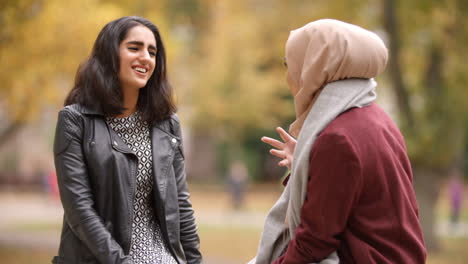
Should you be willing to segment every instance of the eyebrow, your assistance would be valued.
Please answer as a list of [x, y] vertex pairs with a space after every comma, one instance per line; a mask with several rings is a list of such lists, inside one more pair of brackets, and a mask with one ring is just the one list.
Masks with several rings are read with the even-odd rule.
[[[144, 43], [140, 41], [129, 41], [125, 43], [127, 44], [131, 44], [140, 46], [144, 46]], [[149, 49], [157, 50], [155, 46], [153, 45], [149, 45]]]

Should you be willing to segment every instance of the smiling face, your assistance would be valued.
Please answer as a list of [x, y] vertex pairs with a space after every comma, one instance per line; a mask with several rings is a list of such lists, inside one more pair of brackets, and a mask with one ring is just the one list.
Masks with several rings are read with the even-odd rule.
[[154, 71], [156, 62], [156, 54], [157, 50], [155, 37], [152, 31], [146, 27], [141, 25], [139, 25], [132, 28], [128, 31], [125, 39], [120, 43], [119, 48], [120, 67], [119, 68], [119, 80], [124, 94], [128, 91], [138, 91], [138, 89], [143, 88], [151, 77]]

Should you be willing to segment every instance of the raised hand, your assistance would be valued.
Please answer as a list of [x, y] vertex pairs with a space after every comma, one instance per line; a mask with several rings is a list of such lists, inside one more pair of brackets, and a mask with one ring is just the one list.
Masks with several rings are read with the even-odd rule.
[[280, 136], [283, 142], [277, 140], [269, 137], [261, 137], [262, 142], [266, 143], [277, 149], [270, 149], [271, 154], [278, 157], [282, 159], [278, 164], [280, 166], [284, 166], [291, 170], [293, 159], [293, 155], [296, 143], [296, 140], [283, 129], [281, 127], [277, 127], [276, 130]]

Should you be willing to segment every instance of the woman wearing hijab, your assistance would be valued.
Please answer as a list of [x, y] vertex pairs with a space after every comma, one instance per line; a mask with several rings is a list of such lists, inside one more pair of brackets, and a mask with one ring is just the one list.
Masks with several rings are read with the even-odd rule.
[[412, 184], [412, 173], [403, 137], [394, 122], [374, 103], [376, 83], [373, 78], [383, 72], [387, 62], [388, 52], [382, 40], [375, 34], [357, 26], [331, 19], [326, 19], [313, 22], [291, 32], [286, 45], [287, 82], [294, 97], [297, 120], [289, 127], [292, 137], [279, 127], [278, 131], [284, 142], [268, 138], [261, 139], [278, 149], [271, 149], [272, 154], [284, 159], [278, 164], [292, 170], [285, 182], [286, 186], [280, 198], [268, 213], [256, 258], [249, 262], [258, 264], [307, 263], [425, 263], [426, 253], [418, 216], [417, 204]]

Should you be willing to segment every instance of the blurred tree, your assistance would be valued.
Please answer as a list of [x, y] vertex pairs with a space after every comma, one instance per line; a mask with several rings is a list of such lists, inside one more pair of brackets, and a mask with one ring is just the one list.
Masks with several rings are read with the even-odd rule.
[[[15, 28], [13, 26], [13, 22], [19, 25], [35, 17], [36, 15], [32, 6], [33, 1], [20, 1], [8, 0], [10, 1], [5, 1], [0, 4], [0, 28], [3, 28], [0, 32], [0, 62], [6, 63], [3, 59], [5, 51], [5, 47], [13, 42], [13, 37]], [[10, 123], [4, 123], [2, 127], [0, 127], [0, 146], [12, 135], [20, 128], [23, 122], [14, 118]], [[3, 76], [7, 75], [7, 71], [0, 71], [0, 81], [1, 79], [3, 84], [0, 91], [6, 90], [9, 85], [8, 80], [4, 80]], [[0, 102], [0, 107], [6, 102]], [[6, 115], [4, 112], [3, 114], [6, 119]]]
[[0, 81], [2, 85], [0, 89], [0, 111], [2, 115], [2, 122], [0, 129], [0, 148], [25, 122], [35, 119], [47, 108], [59, 105], [65, 94], [71, 87], [74, 74], [80, 62], [85, 59], [99, 30], [106, 22], [120, 14], [120, 10], [115, 6], [108, 4], [104, 5], [95, 0], [71, 0], [65, 6], [61, 0], [27, 0], [11, 1], [2, 1], [0, 8]]
[[281, 44], [271, 40], [275, 34], [261, 22], [266, 13], [245, 12], [251, 8], [244, 1], [217, 1], [208, 7], [211, 14], [211, 27], [204, 30], [200, 40], [204, 48], [199, 61], [196, 75], [200, 76], [196, 92], [192, 97], [196, 114], [194, 125], [202, 127], [212, 127], [223, 131], [216, 131], [221, 134], [238, 138], [249, 128], [256, 127], [270, 127], [274, 124], [286, 113], [290, 114], [291, 110], [290, 105], [285, 104], [281, 94], [286, 95], [288, 91], [283, 82], [278, 82], [278, 76], [282, 79], [284, 69], [280, 69], [283, 55]]
[[[202, 1], [202, 7], [210, 21], [205, 28], [200, 29], [201, 34], [197, 40], [199, 49], [194, 60], [194, 85], [189, 97], [181, 98], [192, 107], [192, 117], [193, 131], [196, 138], [208, 137], [215, 141], [214, 144], [222, 144], [225, 157], [219, 157], [221, 167], [219, 173], [225, 176], [230, 160], [241, 158], [249, 166], [250, 174], [255, 176], [261, 173], [257, 169], [263, 167], [261, 160], [265, 155], [257, 151], [253, 151], [251, 142], [256, 142], [261, 145], [258, 130], [271, 129], [275, 126], [284, 123], [284, 119], [292, 116], [292, 107], [284, 80], [284, 69], [282, 63], [283, 51], [282, 42], [277, 33], [282, 31], [272, 29], [281, 24], [272, 19], [275, 8], [261, 1]], [[272, 1], [273, 6], [280, 1]], [[251, 139], [254, 135], [258, 137]]]
[[466, 117], [468, 93], [466, 87], [468, 80], [466, 73], [468, 69], [461, 54], [466, 54], [468, 45], [468, 31], [467, 27], [468, 7], [459, 0], [431, 1], [424, 0], [412, 1], [404, 1], [383, 0], [383, 24], [388, 35], [390, 55], [388, 73], [395, 92], [400, 112], [401, 125], [406, 137], [410, 157], [413, 165], [414, 183], [420, 208], [420, 216], [428, 250], [437, 250], [439, 245], [435, 232], [435, 204], [438, 198], [441, 180], [448, 175], [449, 170], [456, 165], [461, 171], [466, 143]]
[[[345, 20], [357, 16], [358, 12], [365, 3], [357, 1], [330, 4], [326, 1], [314, 1], [248, 0], [232, 1], [222, 0], [218, 1], [200, 0], [199, 10], [203, 10], [204, 28], [198, 29], [200, 33], [195, 40], [196, 45], [200, 47], [199, 52], [194, 55], [193, 66], [195, 73], [193, 88], [182, 95], [185, 103], [192, 106], [191, 119], [196, 137], [208, 137], [219, 143], [229, 150], [222, 152], [234, 159], [238, 159], [239, 154], [249, 166], [250, 174], [258, 180], [272, 178], [271, 165], [276, 159], [268, 155], [268, 148], [259, 139], [261, 135], [277, 136], [273, 129], [277, 126], [287, 127], [294, 118], [294, 110], [292, 98], [285, 82], [285, 69], [283, 65], [284, 45], [290, 30], [299, 27], [312, 20], [321, 18], [323, 13], [334, 11], [335, 17]], [[229, 158], [223, 157], [219, 160], [229, 160]], [[207, 140], [195, 140], [203, 143]], [[276, 175], [283, 174], [276, 170]]]

